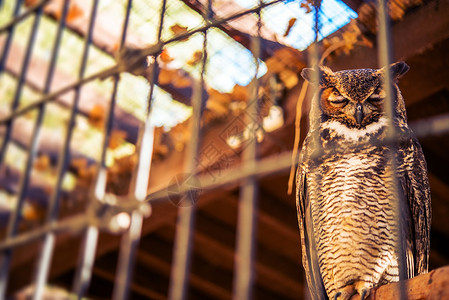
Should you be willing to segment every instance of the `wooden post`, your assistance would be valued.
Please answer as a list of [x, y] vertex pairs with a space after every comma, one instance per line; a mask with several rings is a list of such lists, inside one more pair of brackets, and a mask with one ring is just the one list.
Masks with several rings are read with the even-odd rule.
[[[449, 266], [445, 266], [434, 270], [426, 274], [421, 275], [405, 281], [405, 286], [407, 290], [407, 300], [442, 299], [449, 299], [449, 289], [447, 288], [449, 285]], [[382, 286], [373, 290], [367, 300], [376, 300], [399, 299], [399, 290], [400, 284], [397, 282]], [[351, 298], [351, 300], [359, 300], [361, 296], [356, 295]]]

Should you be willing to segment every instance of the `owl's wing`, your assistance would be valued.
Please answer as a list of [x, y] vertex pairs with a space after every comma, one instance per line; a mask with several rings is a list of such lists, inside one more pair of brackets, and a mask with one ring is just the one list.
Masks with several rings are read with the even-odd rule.
[[311, 209], [309, 203], [309, 198], [307, 193], [306, 172], [300, 164], [297, 170], [296, 185], [297, 188], [296, 201], [302, 249], [302, 260], [305, 271], [306, 278], [311, 294], [312, 300], [321, 300], [328, 299], [320, 273], [315, 243], [313, 236], [313, 223], [311, 219]]
[[408, 275], [414, 276], [428, 272], [428, 261], [430, 244], [431, 211], [430, 188], [427, 175], [427, 168], [425, 159], [420, 145], [416, 138], [413, 138], [406, 155], [411, 156], [412, 165], [406, 166], [405, 175], [401, 182], [403, 192], [408, 205], [410, 217], [409, 222], [409, 230], [407, 246]]

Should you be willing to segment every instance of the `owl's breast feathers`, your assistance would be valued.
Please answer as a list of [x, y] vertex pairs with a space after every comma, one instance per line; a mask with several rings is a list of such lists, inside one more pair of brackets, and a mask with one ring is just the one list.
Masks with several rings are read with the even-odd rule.
[[[391, 167], [388, 160], [390, 147], [385, 141], [387, 120], [383, 117], [362, 129], [349, 128], [335, 120], [329, 120], [320, 124], [317, 132], [310, 132], [305, 141], [301, 152], [297, 178], [297, 204], [303, 254], [303, 260], [308, 283], [313, 286], [312, 293], [313, 299], [326, 299], [327, 296], [332, 297], [345, 286], [359, 282], [368, 289], [378, 285], [398, 280], [398, 258], [397, 251], [398, 225], [394, 199], [389, 189], [392, 184]], [[430, 197], [425, 160], [418, 142], [406, 125], [399, 128], [399, 141], [396, 156], [397, 174], [406, 209], [404, 221], [404, 247], [406, 251], [408, 275], [410, 277], [427, 271], [428, 261], [430, 221]]]

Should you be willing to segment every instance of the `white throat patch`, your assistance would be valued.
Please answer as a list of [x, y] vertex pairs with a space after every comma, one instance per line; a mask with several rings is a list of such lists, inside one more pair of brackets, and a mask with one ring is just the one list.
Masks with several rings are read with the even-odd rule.
[[349, 128], [345, 125], [336, 120], [324, 122], [321, 126], [322, 129], [328, 129], [334, 132], [338, 136], [343, 136], [347, 140], [358, 141], [362, 138], [369, 135], [377, 133], [381, 129], [387, 126], [387, 119], [384, 117], [382, 117], [376, 122], [368, 125], [364, 128], [360, 129], [354, 128]]

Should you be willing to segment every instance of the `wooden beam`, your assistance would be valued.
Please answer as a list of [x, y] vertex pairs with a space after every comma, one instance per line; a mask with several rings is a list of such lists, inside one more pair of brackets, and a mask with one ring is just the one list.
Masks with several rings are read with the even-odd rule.
[[364, 2], [361, 0], [341, 0], [349, 7], [350, 7], [353, 11], [358, 12], [360, 5]]
[[[255, 269], [258, 285], [262, 286], [274, 293], [278, 293], [285, 296], [300, 293], [302, 290], [301, 270], [299, 266], [299, 259], [296, 265], [286, 258], [281, 256], [270, 248], [266, 246], [267, 242], [259, 238], [256, 253], [257, 259]], [[219, 222], [199, 211], [197, 215], [197, 219], [194, 236], [195, 245], [195, 252], [198, 252], [200, 256], [208, 257], [213, 260], [213, 256], [222, 258], [223, 262], [223, 267], [232, 267], [234, 255], [235, 241], [235, 233], [234, 228]]]
[[[402, 20], [395, 23], [392, 27], [392, 48], [394, 49], [393, 60], [407, 60], [411, 57], [418, 54], [431, 47], [435, 44], [449, 37], [449, 20], [447, 16], [449, 12], [449, 0], [437, 1], [433, 0], [426, 3], [405, 15]], [[340, 70], [356, 68], [378, 67], [377, 58], [377, 47], [370, 48], [363, 46], [356, 46], [352, 52], [348, 55], [341, 55], [326, 63], [330, 67], [334, 70]], [[426, 26], [421, 25], [426, 23]]]
[[[137, 284], [135, 282], [131, 282], [130, 287], [130, 292], [138, 294], [149, 299], [160, 300], [164, 300], [168, 297], [164, 294], [156, 291], [150, 287]], [[115, 274], [110, 272], [109, 270], [105, 270], [100, 267], [95, 267], [93, 270], [93, 276], [92, 282], [95, 282], [95, 277], [100, 277], [105, 280], [111, 282], [111, 287], [114, 287]], [[153, 282], [158, 276], [151, 276]], [[148, 272], [146, 275], [149, 276]], [[135, 298], [130, 298], [133, 299]]]
[[[152, 299], [166, 299], [166, 293], [168, 285], [168, 278], [143, 265], [136, 264], [133, 272], [134, 276], [133, 280], [130, 285], [130, 291]], [[111, 253], [104, 256], [100, 259], [96, 260], [93, 275], [101, 277], [110, 282], [114, 285], [116, 273], [116, 266], [118, 257], [117, 253]], [[94, 291], [99, 288], [94, 281], [92, 281], [90, 290]], [[109, 297], [113, 295], [111, 289]]]
[[[405, 287], [407, 291], [407, 299], [410, 300], [433, 299], [445, 299], [449, 298], [449, 291], [447, 288], [449, 285], [449, 266], [430, 271], [432, 272], [421, 275], [405, 281]], [[400, 295], [399, 293], [401, 286], [398, 282], [382, 286], [373, 290], [367, 300], [374, 300], [400, 299]], [[359, 300], [361, 296], [357, 295], [351, 298], [351, 300]]]
[[[226, 282], [232, 283], [232, 273], [217, 267], [201, 257], [194, 256], [190, 276], [190, 285], [195, 289], [201, 291], [210, 297], [220, 299], [227, 299], [231, 298], [231, 289], [226, 288]], [[172, 241], [164, 240], [153, 233], [142, 238], [137, 257], [137, 263], [142, 264], [163, 274], [168, 277], [170, 276], [171, 266], [171, 262], [173, 245]], [[139, 277], [138, 273], [135, 274]]]

